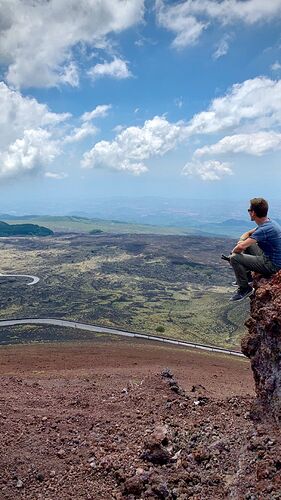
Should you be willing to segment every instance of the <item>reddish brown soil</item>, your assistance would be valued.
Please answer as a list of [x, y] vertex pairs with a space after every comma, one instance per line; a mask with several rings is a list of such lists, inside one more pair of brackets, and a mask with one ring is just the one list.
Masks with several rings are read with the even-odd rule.
[[[243, 498], [248, 499], [281, 498], [281, 464], [279, 431], [271, 426], [253, 422], [250, 418], [250, 409], [253, 396], [253, 385], [251, 371], [247, 360], [197, 351], [124, 340], [100, 340], [89, 343], [9, 346], [1, 348], [0, 375], [1, 379], [0, 418], [1, 425], [0, 482], [0, 499], [29, 499], [33, 500], [82, 499], [201, 499]], [[161, 373], [168, 366], [175, 375], [171, 378], [169, 372]]]

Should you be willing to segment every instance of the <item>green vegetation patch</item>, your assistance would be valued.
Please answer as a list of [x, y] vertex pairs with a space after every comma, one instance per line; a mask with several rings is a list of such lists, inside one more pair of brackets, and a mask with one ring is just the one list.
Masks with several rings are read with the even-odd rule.
[[45, 227], [40, 226], [36, 224], [31, 224], [27, 223], [23, 224], [10, 224], [0, 221], [0, 237], [13, 236], [48, 236], [53, 235], [53, 231]]

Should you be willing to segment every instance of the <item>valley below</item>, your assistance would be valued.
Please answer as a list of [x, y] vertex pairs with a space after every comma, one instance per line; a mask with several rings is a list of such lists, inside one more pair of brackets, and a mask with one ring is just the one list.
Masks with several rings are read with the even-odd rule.
[[[2, 238], [0, 242], [1, 274], [31, 274], [40, 277], [40, 282], [33, 286], [26, 286], [26, 279], [0, 276], [1, 306], [0, 319], [32, 318], [47, 317], [78, 321], [136, 332], [146, 333], [229, 348], [239, 349], [239, 343], [249, 306], [248, 301], [238, 304], [230, 304], [229, 299], [234, 289], [230, 286], [234, 276], [229, 266], [220, 260], [220, 254], [233, 248], [233, 240], [192, 236], [179, 236], [135, 234], [113, 234], [107, 233], [88, 235], [80, 233], [41, 238]], [[90, 338], [86, 334], [63, 332], [55, 327], [32, 326], [8, 327], [0, 330], [0, 343], [30, 342]]]

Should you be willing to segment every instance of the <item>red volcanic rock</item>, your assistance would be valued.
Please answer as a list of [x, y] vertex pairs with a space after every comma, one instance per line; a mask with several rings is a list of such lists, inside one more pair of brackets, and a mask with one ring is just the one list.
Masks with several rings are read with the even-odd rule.
[[250, 360], [255, 382], [256, 392], [257, 397], [256, 406], [257, 413], [259, 417], [264, 419], [273, 417], [276, 422], [281, 423], [281, 270], [269, 279], [261, 278], [255, 279], [254, 285], [256, 290], [255, 295], [251, 301], [251, 310], [250, 317], [245, 323], [248, 328], [248, 333], [242, 338], [241, 345], [242, 351]]

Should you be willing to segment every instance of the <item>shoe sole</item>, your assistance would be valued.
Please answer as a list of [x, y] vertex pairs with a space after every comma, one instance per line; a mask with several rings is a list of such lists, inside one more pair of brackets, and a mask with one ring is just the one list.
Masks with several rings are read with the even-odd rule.
[[[238, 287], [238, 284], [236, 282], [232, 282], [231, 286], [234, 287]], [[252, 287], [253, 286], [253, 282], [248, 282], [248, 285]]]
[[238, 299], [236, 299], [230, 298], [230, 301], [233, 302], [238, 302], [243, 300], [246, 299], [246, 298], [251, 296], [254, 292], [253, 288], [251, 291], [246, 294], [242, 297]]

